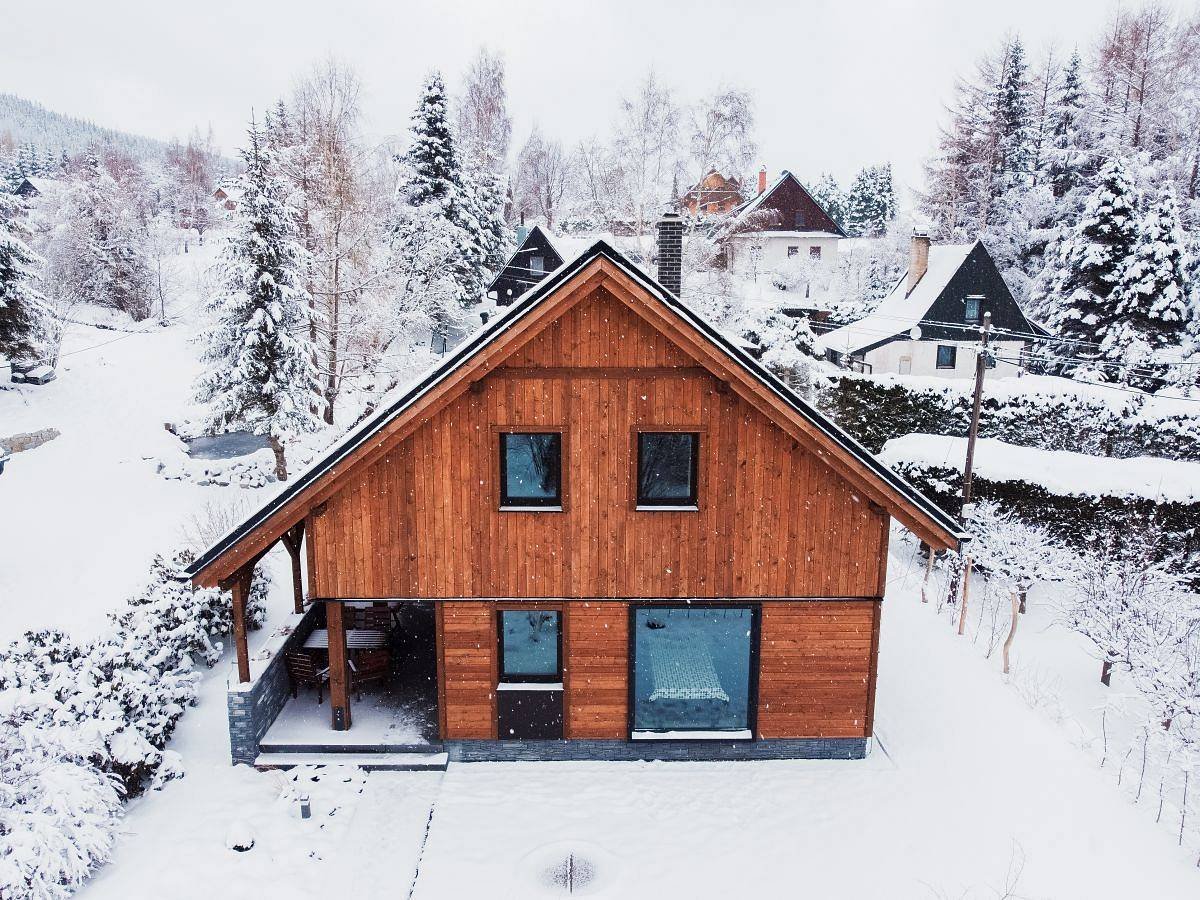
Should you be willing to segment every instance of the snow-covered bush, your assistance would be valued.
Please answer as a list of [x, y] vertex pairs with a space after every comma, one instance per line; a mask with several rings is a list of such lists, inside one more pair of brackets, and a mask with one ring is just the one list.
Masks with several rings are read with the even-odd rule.
[[12, 689], [0, 691], [0, 895], [8, 900], [53, 900], [69, 896], [94, 869], [108, 860], [121, 816], [121, 795], [116, 778], [97, 769], [91, 762], [92, 746], [86, 733], [66, 725], [47, 726], [40, 713], [41, 699], [30, 692]]
[[184, 457], [172, 459], [151, 458], [156, 472], [169, 480], [188, 480], [200, 485], [235, 486], [245, 489], [260, 488], [276, 481], [276, 468], [274, 455], [270, 450], [264, 449], [248, 455], [224, 460], [191, 459]]

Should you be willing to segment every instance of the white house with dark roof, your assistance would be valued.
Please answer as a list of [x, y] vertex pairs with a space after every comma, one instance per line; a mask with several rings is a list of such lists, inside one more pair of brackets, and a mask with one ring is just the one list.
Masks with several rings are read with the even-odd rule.
[[996, 352], [995, 375], [1017, 375], [1021, 353], [1032, 340], [1050, 334], [1026, 316], [1012, 295], [983, 243], [931, 246], [928, 236], [916, 233], [912, 240], [909, 268], [874, 311], [862, 319], [826, 333], [820, 339], [830, 359], [848, 367], [874, 374], [909, 374], [956, 378], [973, 377], [980, 329], [984, 314], [990, 312], [994, 331], [991, 343]]
[[732, 224], [725, 242], [726, 259], [730, 267], [745, 271], [753, 267], [762, 270], [775, 270], [797, 256], [831, 270], [837, 263], [839, 241], [847, 236], [845, 232], [814, 198], [795, 176], [785, 170], [773, 184], [767, 185], [767, 174], [764, 168], [759, 174], [757, 195], [734, 209]]

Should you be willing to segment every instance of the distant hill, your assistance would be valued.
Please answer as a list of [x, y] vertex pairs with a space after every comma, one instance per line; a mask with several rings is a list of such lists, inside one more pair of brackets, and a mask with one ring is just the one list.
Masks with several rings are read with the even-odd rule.
[[32, 143], [41, 150], [57, 153], [63, 149], [73, 155], [96, 143], [116, 145], [125, 149], [139, 159], [162, 157], [167, 147], [165, 142], [100, 126], [92, 122], [52, 111], [38, 103], [8, 93], [0, 92], [0, 142], [7, 135], [17, 145]]

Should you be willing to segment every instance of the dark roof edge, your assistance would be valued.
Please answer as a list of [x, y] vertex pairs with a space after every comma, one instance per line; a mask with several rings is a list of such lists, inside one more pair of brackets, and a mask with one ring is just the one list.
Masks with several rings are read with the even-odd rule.
[[758, 378], [789, 406], [859, 460], [950, 534], [963, 541], [969, 536], [952, 517], [910, 485], [907, 481], [875, 459], [865, 447], [784, 385], [781, 381], [685, 305], [676, 297], [627, 260], [603, 240], [598, 240], [585, 252], [555, 271], [453, 351], [437, 366], [399, 398], [343, 436], [325, 457], [316, 461], [278, 494], [222, 538], [186, 568], [187, 574], [193, 576], [203, 570], [247, 534], [369, 440], [378, 428], [413, 404], [452, 373], [458, 366], [502, 332], [525, 316], [540, 299], [597, 257], [603, 256], [664, 302], [718, 346], [731, 358]]

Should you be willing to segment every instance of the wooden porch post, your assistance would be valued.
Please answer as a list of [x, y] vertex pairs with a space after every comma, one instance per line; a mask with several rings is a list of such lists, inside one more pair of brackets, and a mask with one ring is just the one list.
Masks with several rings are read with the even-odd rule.
[[300, 521], [282, 535], [281, 539], [291, 558], [292, 575], [295, 613], [300, 614], [304, 613], [304, 597], [301, 564], [301, 552], [304, 533], [304, 522]]
[[246, 616], [247, 601], [252, 582], [254, 567], [253, 563], [235, 574], [231, 583], [233, 631], [236, 653], [239, 682], [246, 683], [250, 681], [250, 672], [247, 641]]
[[335, 731], [349, 730], [351, 726], [350, 682], [343, 612], [344, 608], [342, 602], [332, 601], [325, 602], [329, 643], [328, 650], [330, 691], [332, 714], [332, 726]]

